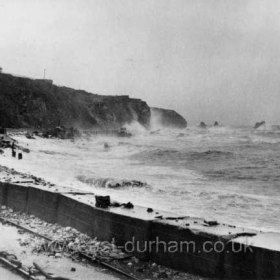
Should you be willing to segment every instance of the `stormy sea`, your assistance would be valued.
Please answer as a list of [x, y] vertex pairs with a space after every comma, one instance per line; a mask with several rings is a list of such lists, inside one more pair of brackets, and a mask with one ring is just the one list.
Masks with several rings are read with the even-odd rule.
[[76, 140], [42, 139], [44, 138], [28, 139], [22, 135], [14, 137], [24, 146], [28, 147], [31, 152], [25, 155], [25, 161], [16, 161], [10, 156], [5, 156], [5, 165], [18, 171], [33, 174], [44, 178], [62, 186], [69, 186], [82, 190], [92, 191], [98, 194], [110, 194], [113, 199], [123, 202], [130, 201], [135, 204], [173, 212], [182, 215], [207, 218], [230, 224], [269, 231], [280, 232], [280, 127], [267, 125], [256, 130], [249, 127], [233, 127], [223, 126], [204, 129], [192, 126], [182, 130], [159, 128], [147, 131], [137, 123], [126, 127], [134, 135], [129, 138], [86, 134]]

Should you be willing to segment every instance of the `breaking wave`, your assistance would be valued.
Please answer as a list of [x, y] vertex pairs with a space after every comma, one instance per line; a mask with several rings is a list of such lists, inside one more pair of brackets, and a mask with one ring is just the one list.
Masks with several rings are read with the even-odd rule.
[[148, 187], [148, 185], [147, 183], [135, 180], [118, 180], [110, 178], [97, 178], [99, 179], [93, 178], [89, 178], [85, 176], [80, 175], [76, 177], [80, 182], [97, 187], [102, 188], [111, 188], [115, 189], [129, 187], [135, 187], [139, 188]]

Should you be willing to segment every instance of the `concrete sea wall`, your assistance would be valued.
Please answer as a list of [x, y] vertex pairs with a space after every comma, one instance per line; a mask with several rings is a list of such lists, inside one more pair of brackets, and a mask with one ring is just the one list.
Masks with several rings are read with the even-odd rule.
[[199, 218], [185, 217], [178, 217], [171, 213], [160, 211], [147, 212], [147, 208], [135, 206], [132, 210], [118, 207], [107, 209], [101, 209], [93, 206], [95, 200], [94, 195], [86, 194], [65, 193], [53, 192], [33, 187], [28, 187], [15, 184], [0, 182], [0, 204], [10, 207], [17, 211], [27, 212], [52, 223], [58, 223], [64, 226], [70, 226], [91, 236], [96, 236], [102, 240], [110, 240], [114, 237], [118, 245], [123, 246], [129, 251], [141, 258], [150, 260], [176, 269], [222, 279], [280, 279], [280, 234], [274, 233], [264, 233], [222, 224], [216, 224]]

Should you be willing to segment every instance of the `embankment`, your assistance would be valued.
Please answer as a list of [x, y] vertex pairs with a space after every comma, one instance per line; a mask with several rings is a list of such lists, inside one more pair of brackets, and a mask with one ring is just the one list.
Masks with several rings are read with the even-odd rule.
[[[118, 245], [125, 246], [128, 251], [132, 251], [136, 255], [176, 269], [197, 273], [211, 277], [243, 279], [280, 279], [280, 234], [262, 233], [227, 225], [208, 222], [198, 218], [182, 217], [177, 217], [173, 214], [160, 211], [148, 213], [144, 207], [135, 207], [131, 209], [118, 208], [102, 209], [92, 206], [94, 200], [94, 195], [84, 194], [53, 192], [40, 189], [2, 182], [0, 186], [0, 203], [12, 208], [17, 211], [24, 211], [35, 215], [49, 222], [58, 223], [64, 226], [70, 226], [91, 236], [96, 236], [102, 240], [116, 239]], [[85, 196], [92, 204], [83, 202]]]

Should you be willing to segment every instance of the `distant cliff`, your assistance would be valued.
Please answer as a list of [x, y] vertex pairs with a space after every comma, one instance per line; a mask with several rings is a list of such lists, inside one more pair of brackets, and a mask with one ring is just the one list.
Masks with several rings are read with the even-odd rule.
[[13, 128], [44, 127], [52, 127], [60, 125], [87, 128], [116, 128], [133, 121], [137, 121], [145, 127], [149, 127], [151, 114], [149, 106], [143, 101], [139, 99], [134, 99], [127, 96], [107, 96], [92, 94], [82, 90], [75, 90], [70, 88], [53, 85], [51, 80], [35, 80], [27, 78], [13, 76], [8, 74], [0, 73], [0, 126]]
[[187, 127], [187, 121], [179, 114], [175, 111], [174, 110], [170, 110], [159, 108], [155, 108], [153, 107], [151, 108], [152, 122], [155, 124], [166, 127], [180, 128], [184, 128]]

